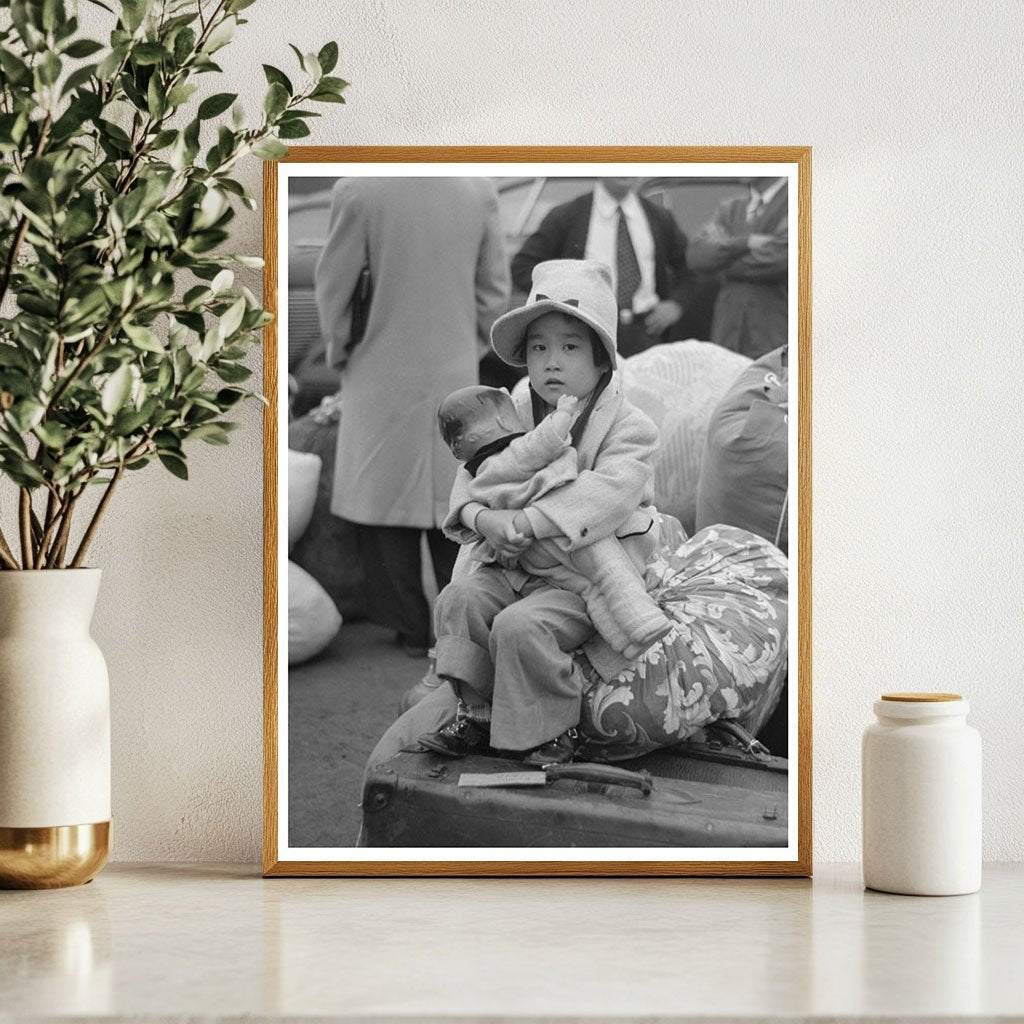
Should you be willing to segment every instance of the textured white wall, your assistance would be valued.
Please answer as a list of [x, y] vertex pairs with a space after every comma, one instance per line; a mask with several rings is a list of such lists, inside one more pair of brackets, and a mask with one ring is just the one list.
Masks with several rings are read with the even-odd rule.
[[[954, 689], [968, 695], [985, 742], [987, 858], [1024, 860], [1024, 781], [1021, 492], [1021, 402], [1024, 321], [1021, 190], [1022, 24], [1020, 3], [847, 3], [584, 0], [261, 2], [246, 11], [250, 23], [222, 55], [225, 74], [215, 89], [237, 91], [254, 106], [263, 92], [261, 61], [290, 67], [289, 40], [305, 51], [334, 38], [343, 49], [339, 73], [353, 82], [348, 106], [330, 108], [307, 142], [319, 144], [806, 144], [814, 146], [814, 616], [815, 856], [820, 860], [859, 858], [859, 739], [874, 697], [885, 689]], [[154, 469], [131, 479], [94, 557], [107, 570], [94, 633], [108, 656], [113, 690], [115, 855], [117, 859], [258, 860], [261, 823], [261, 438], [255, 406], [230, 448], [197, 450], [187, 486]], [[238, 219], [236, 250], [259, 252], [261, 227], [257, 215]], [[255, 186], [261, 172], [254, 162], [245, 173]]]

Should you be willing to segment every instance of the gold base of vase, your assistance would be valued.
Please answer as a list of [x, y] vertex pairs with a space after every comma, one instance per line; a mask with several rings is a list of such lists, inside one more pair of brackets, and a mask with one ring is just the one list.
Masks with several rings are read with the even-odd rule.
[[32, 828], [14, 828], [0, 826], [0, 889], [39, 889], [75, 886], [88, 882], [98, 874], [109, 858], [111, 821], [88, 824]]

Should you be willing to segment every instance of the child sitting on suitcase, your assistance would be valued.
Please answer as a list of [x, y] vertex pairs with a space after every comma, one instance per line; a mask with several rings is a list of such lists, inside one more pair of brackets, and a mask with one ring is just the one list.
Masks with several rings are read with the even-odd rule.
[[[567, 394], [559, 396], [556, 407], [533, 430], [526, 432], [508, 392], [495, 388], [475, 386], [458, 390], [445, 399], [438, 412], [439, 425], [445, 441], [473, 479], [467, 489], [467, 497], [492, 509], [524, 509], [555, 488], [578, 478], [577, 454], [568, 437], [581, 398]], [[641, 577], [642, 566], [636, 566], [614, 534], [574, 550], [566, 550], [555, 538], [539, 539], [524, 550], [517, 560], [521, 569], [582, 597], [594, 626], [612, 648], [632, 660], [671, 630], [671, 621], [646, 592]], [[496, 561], [494, 547], [482, 538], [473, 549], [472, 559], [489, 563]], [[521, 535], [529, 527], [525, 511], [518, 514], [512, 524]]]
[[[500, 358], [514, 366], [527, 366], [531, 392], [516, 405], [520, 421], [538, 426], [565, 394], [581, 399], [582, 407], [569, 433], [578, 459], [577, 477], [552, 489], [520, 509], [491, 508], [471, 497], [472, 474], [462, 466], [453, 487], [446, 533], [463, 544], [486, 540], [506, 565], [512, 565], [535, 540], [550, 540], [568, 554], [616, 536], [636, 565], [642, 565], [657, 542], [657, 514], [653, 506], [653, 460], [659, 437], [653, 422], [628, 401], [613, 375], [618, 308], [607, 266], [592, 260], [559, 260], [537, 264], [527, 304], [500, 317], [492, 327], [492, 346]], [[420, 739], [422, 746], [451, 757], [492, 748], [524, 752], [528, 764], [564, 763], [573, 759], [585, 679], [571, 656], [575, 648], [597, 642], [585, 599], [521, 568], [478, 564], [444, 588], [435, 605], [436, 671], [454, 687], [459, 703], [455, 720]]]

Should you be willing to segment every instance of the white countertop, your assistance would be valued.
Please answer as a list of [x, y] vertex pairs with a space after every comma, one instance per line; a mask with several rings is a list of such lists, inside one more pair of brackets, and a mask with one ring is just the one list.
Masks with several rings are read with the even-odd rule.
[[451, 879], [261, 879], [254, 865], [111, 865], [91, 885], [67, 890], [0, 893], [0, 1023], [76, 1014], [159, 1020], [310, 1017], [385, 1020], [619, 1019], [854, 1018], [1024, 1017], [1024, 865], [989, 864], [980, 894], [947, 898], [896, 897], [862, 890], [858, 865], [819, 865], [814, 880], [682, 879], [523, 880]]

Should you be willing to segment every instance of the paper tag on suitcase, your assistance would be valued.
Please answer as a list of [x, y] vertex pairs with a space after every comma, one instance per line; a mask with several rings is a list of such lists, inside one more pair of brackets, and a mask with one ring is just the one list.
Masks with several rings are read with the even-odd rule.
[[462, 787], [492, 787], [515, 786], [544, 786], [547, 780], [544, 771], [531, 771], [529, 772], [478, 773], [464, 773], [459, 777], [458, 785]]

